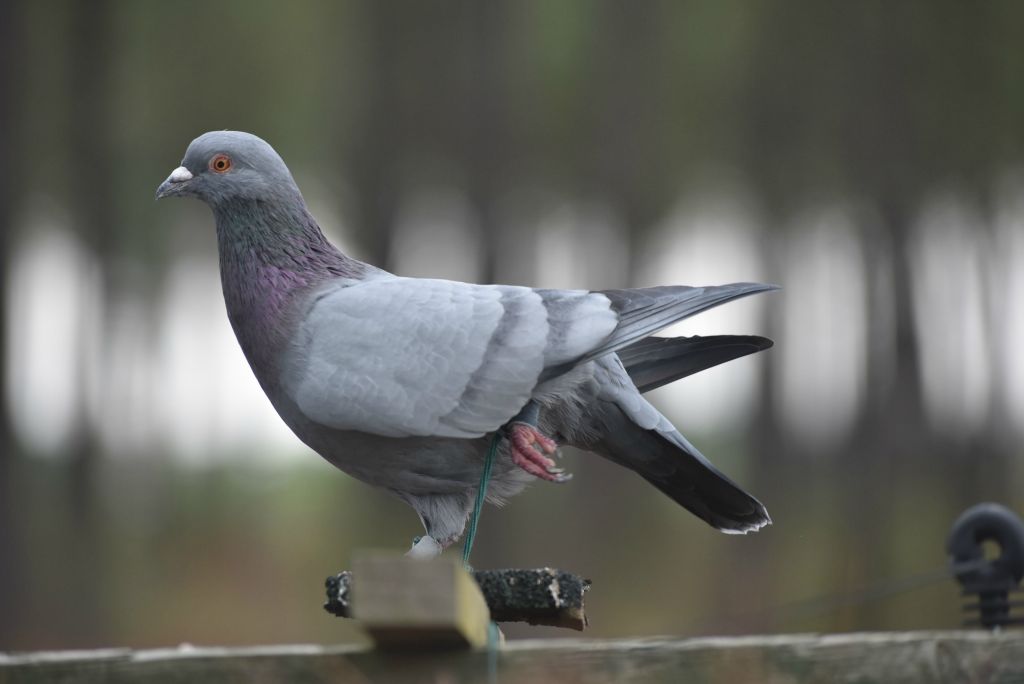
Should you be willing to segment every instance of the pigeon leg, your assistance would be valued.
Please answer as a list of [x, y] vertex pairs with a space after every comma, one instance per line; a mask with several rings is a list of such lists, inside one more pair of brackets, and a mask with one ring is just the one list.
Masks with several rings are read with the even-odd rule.
[[534, 401], [530, 401], [522, 410], [505, 428], [511, 444], [511, 454], [513, 462], [528, 473], [545, 480], [562, 483], [572, 479], [572, 475], [557, 467], [550, 457], [557, 452], [557, 443], [545, 435], [538, 429], [539, 405]]

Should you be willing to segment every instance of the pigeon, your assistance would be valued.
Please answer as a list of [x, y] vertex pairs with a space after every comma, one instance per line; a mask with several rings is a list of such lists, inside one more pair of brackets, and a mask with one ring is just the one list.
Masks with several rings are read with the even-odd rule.
[[208, 204], [214, 214], [223, 294], [230, 323], [254, 375], [281, 418], [302, 442], [348, 475], [391, 492], [415, 509], [425, 530], [410, 550], [411, 556], [434, 557], [461, 537], [474, 504], [488, 451], [496, 443], [486, 501], [499, 505], [537, 480], [563, 484], [572, 478], [553, 459], [563, 444], [592, 452], [632, 471], [711, 526], [725, 533], [747, 533], [772, 523], [765, 507], [712, 465], [642, 394], [647, 391], [720, 363], [768, 348], [772, 341], [757, 336], [657, 337], [653, 334], [685, 318], [742, 297], [775, 289], [771, 284], [739, 283], [705, 287], [673, 286], [595, 291], [547, 289], [399, 276], [345, 255], [326, 239], [283, 160], [265, 140], [245, 132], [214, 131], [192, 140], [182, 161], [158, 188], [156, 197], [194, 197]]

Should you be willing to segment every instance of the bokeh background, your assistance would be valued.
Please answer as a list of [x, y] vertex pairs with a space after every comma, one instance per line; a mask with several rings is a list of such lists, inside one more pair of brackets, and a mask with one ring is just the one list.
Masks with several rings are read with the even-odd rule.
[[[767, 503], [776, 525], [750, 538], [716, 534], [632, 474], [584, 453], [565, 456], [576, 477], [569, 486], [536, 485], [502, 509], [486, 509], [474, 557], [477, 567], [558, 566], [593, 578], [591, 636], [687, 635], [822, 630], [949, 628], [959, 625], [957, 590], [951, 580], [865, 602], [863, 593], [943, 567], [947, 528], [966, 505], [992, 499], [1024, 511], [1024, 104], [1024, 3], [1006, 2], [508, 0], [491, 2], [3, 1], [0, 5], [0, 282], [3, 409], [0, 413], [0, 649], [350, 641], [360, 638], [352, 625], [322, 612], [322, 580], [364, 547], [405, 548], [420, 529], [410, 508], [332, 469], [285, 431], [251, 376], [222, 312], [212, 217], [198, 202], [153, 202], [154, 191], [200, 132], [225, 128], [255, 131], [282, 153], [328, 234], [353, 255], [407, 275], [581, 288], [762, 279], [784, 285], [781, 292], [723, 307], [672, 331], [676, 334], [759, 333], [775, 338], [777, 347], [657, 391], [653, 399], [707, 455]], [[511, 628], [511, 636], [558, 636], [557, 631]]]

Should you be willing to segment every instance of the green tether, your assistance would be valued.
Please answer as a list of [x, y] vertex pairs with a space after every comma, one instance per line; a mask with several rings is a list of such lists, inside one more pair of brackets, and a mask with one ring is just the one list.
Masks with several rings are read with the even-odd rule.
[[471, 516], [463, 550], [463, 564], [466, 570], [472, 571], [469, 561], [474, 541], [480, 516], [484, 505], [492, 468], [500, 438], [500, 433], [495, 431], [484, 462], [474, 508]]

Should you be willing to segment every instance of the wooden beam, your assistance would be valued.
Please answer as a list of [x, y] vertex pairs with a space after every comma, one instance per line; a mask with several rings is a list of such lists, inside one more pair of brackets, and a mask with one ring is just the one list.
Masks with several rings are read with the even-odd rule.
[[[1016, 683], [1024, 681], [1024, 631], [990, 632], [979, 630], [816, 635], [812, 634], [681, 639], [585, 640], [574, 639], [509, 641], [497, 654], [497, 679], [504, 684], [543, 682], [553, 684], [585, 682], [596, 684], [651, 682], [798, 684], [824, 682], [884, 682], [888, 684], [919, 684], [942, 682]], [[311, 684], [343, 682], [400, 684], [418, 682], [487, 682], [490, 653], [473, 650], [444, 650], [391, 652], [354, 646], [293, 645], [252, 648], [220, 648], [186, 647], [142, 651], [120, 650], [0, 655], [0, 683], [74, 682], [78, 684], [140, 684], [295, 681]]]

